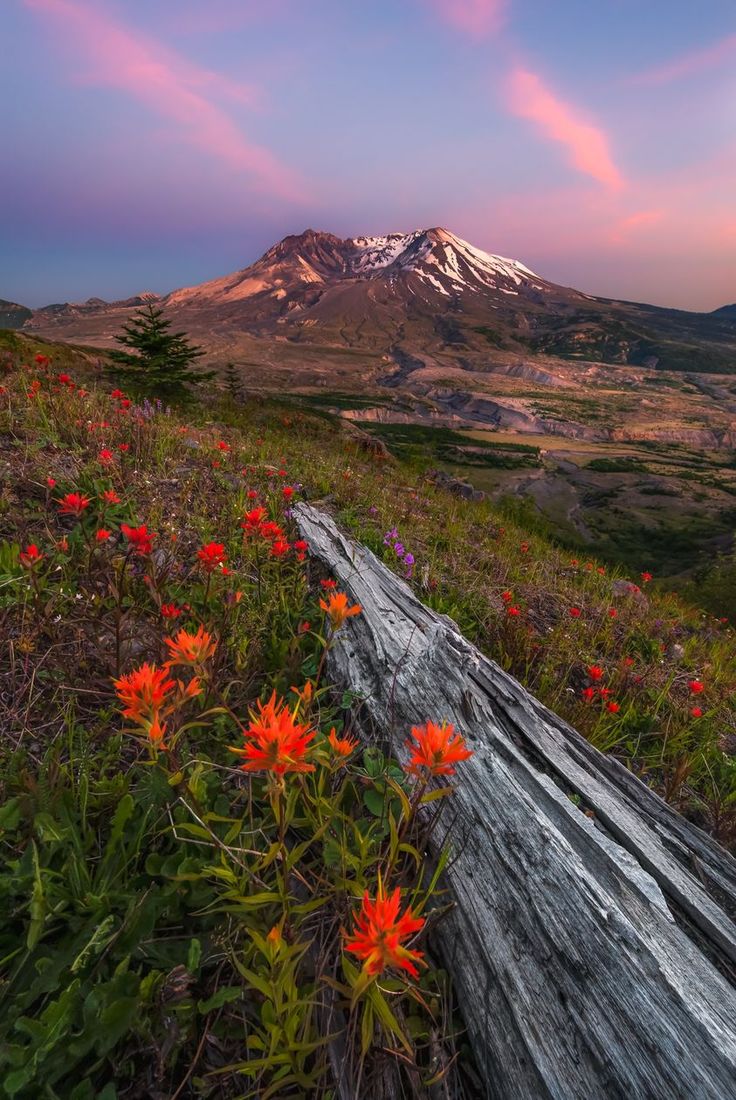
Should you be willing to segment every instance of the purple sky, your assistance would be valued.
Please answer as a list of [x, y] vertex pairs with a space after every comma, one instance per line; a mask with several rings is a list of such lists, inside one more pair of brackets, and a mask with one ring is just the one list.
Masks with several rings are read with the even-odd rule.
[[242, 268], [283, 235], [311, 226], [350, 236], [443, 225], [480, 247], [519, 259], [546, 277], [593, 293], [705, 310], [736, 300], [736, 5], [725, 0], [383, 0], [2, 0], [3, 155], [0, 162], [0, 295], [32, 306], [96, 295], [112, 299], [147, 289], [163, 292]]

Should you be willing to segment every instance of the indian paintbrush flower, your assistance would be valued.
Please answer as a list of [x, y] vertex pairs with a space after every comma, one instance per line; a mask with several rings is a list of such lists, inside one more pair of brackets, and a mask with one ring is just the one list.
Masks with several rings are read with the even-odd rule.
[[443, 723], [441, 726], [429, 721], [420, 727], [412, 727], [410, 740], [406, 742], [405, 747], [412, 755], [404, 770], [409, 774], [419, 775], [424, 771], [433, 776], [455, 774], [455, 764], [468, 759], [472, 754], [472, 750], [467, 749], [463, 737], [455, 731], [453, 724]]
[[407, 948], [404, 943], [424, 927], [425, 919], [415, 916], [409, 906], [400, 916], [401, 890], [397, 886], [388, 898], [382, 885], [379, 881], [377, 897], [371, 902], [368, 892], [364, 893], [361, 909], [354, 917], [354, 931], [345, 948], [363, 960], [363, 968], [370, 977], [379, 975], [388, 967], [405, 970], [414, 977], [420, 976], [416, 964], [422, 963], [423, 953]]
[[257, 771], [272, 772], [280, 777], [289, 772], [302, 773], [314, 771], [316, 766], [307, 760], [310, 743], [316, 734], [308, 725], [299, 723], [296, 718], [296, 711], [290, 711], [284, 700], [277, 699], [275, 690], [266, 704], [260, 701], [250, 713], [250, 722], [243, 732], [245, 743], [244, 748], [230, 748], [232, 752], [244, 759], [241, 768], [245, 771]]

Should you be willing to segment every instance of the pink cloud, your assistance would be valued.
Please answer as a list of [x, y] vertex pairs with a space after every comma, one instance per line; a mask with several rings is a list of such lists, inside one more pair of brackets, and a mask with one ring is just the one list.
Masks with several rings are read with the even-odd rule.
[[506, 12], [507, 0], [429, 0], [431, 5], [442, 19], [452, 27], [473, 37], [481, 38], [500, 29]]
[[639, 210], [625, 216], [616, 221], [609, 233], [608, 238], [611, 244], [628, 244], [633, 236], [641, 230], [645, 230], [658, 224], [666, 217], [667, 212], [664, 208]]
[[508, 106], [513, 113], [534, 123], [545, 137], [564, 146], [574, 167], [611, 189], [618, 190], [624, 186], [624, 181], [613, 160], [607, 135], [598, 127], [582, 117], [574, 106], [560, 99], [545, 85], [537, 74], [522, 68], [515, 68], [507, 81]]
[[24, 0], [27, 7], [52, 21], [65, 46], [82, 55], [87, 67], [81, 78], [98, 85], [117, 88], [145, 105], [174, 126], [171, 136], [189, 143], [237, 173], [249, 178], [258, 190], [292, 201], [301, 201], [304, 197], [293, 174], [266, 148], [250, 141], [229, 114], [212, 99], [217, 95], [251, 105], [257, 100], [256, 90], [199, 67], [173, 51], [113, 20], [97, 3], [94, 7], [79, 0]]
[[662, 66], [654, 67], [631, 78], [630, 83], [642, 85], [655, 85], [669, 83], [696, 73], [716, 67], [736, 55], [736, 34], [732, 34], [706, 48], [685, 54]]

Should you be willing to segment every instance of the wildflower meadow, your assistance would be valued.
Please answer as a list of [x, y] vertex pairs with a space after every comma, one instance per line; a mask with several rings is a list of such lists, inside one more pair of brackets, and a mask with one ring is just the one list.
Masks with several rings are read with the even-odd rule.
[[341, 1073], [368, 1096], [390, 1060], [409, 1095], [473, 1096], [474, 1074], [448, 977], [432, 950], [432, 930], [449, 904], [439, 864], [426, 858], [428, 833], [450, 801], [471, 750], [440, 713], [407, 731], [401, 760], [364, 741], [353, 719], [358, 701], [329, 683], [329, 648], [362, 612], [332, 577], [320, 575], [290, 516], [295, 500], [320, 501], [420, 593], [549, 706], [727, 846], [736, 840], [736, 741], [733, 636], [730, 624], [657, 590], [656, 575], [623, 576], [526, 534], [488, 504], [460, 501], [426, 481], [418, 467], [389, 464], [294, 404], [257, 398], [236, 409], [214, 399], [193, 409], [138, 402], [81, 356], [60, 371], [46, 348], [7, 357], [0, 368], [0, 596], [2, 756], [0, 910], [0, 1096], [113, 1100], [117, 1097], [334, 1097]]

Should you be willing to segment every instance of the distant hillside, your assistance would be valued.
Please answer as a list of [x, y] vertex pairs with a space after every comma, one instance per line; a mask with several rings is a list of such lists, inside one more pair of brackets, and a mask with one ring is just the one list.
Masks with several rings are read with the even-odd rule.
[[33, 311], [27, 307], [11, 301], [0, 299], [0, 329], [20, 329], [33, 315]]

